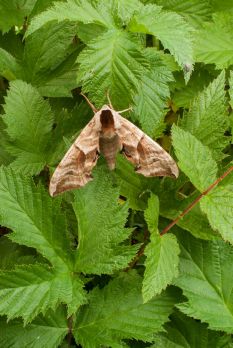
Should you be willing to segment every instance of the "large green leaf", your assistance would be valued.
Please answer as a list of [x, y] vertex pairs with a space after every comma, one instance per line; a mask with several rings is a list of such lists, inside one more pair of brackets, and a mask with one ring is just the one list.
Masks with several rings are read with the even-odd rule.
[[131, 246], [129, 241], [123, 243], [129, 236], [132, 230], [128, 228], [124, 228], [128, 213], [128, 208], [127, 204], [121, 205], [117, 203], [119, 192], [118, 188], [113, 186], [112, 178], [107, 169], [100, 167], [95, 172], [94, 180], [83, 188], [76, 191], [73, 205], [78, 221], [79, 231], [78, 229], [79, 238], [79, 242], [76, 259], [76, 270], [86, 273], [90, 273], [101, 274], [103, 273], [112, 274], [115, 270], [125, 268], [137, 251], [138, 245]]
[[12, 240], [20, 244], [35, 248], [55, 266], [59, 268], [67, 270], [68, 267], [72, 268], [72, 256], [70, 252], [70, 246], [66, 231], [66, 222], [64, 216], [61, 212], [60, 205], [60, 201], [50, 198], [48, 194], [42, 186], [36, 187], [31, 180], [13, 172], [12, 170], [1, 168], [0, 175], [0, 224], [14, 230], [9, 236]]
[[132, 100], [132, 95], [137, 91], [138, 81], [141, 77], [145, 66], [149, 66], [143, 54], [137, 38], [133, 35], [125, 31], [116, 29], [108, 31], [89, 42], [87, 46], [78, 57], [80, 65], [79, 76], [79, 80], [82, 85], [83, 91], [89, 93], [90, 99], [94, 101], [97, 106], [101, 106], [106, 100], [106, 94], [109, 90], [113, 105], [122, 108], [128, 107]]
[[176, 285], [180, 287], [187, 298], [187, 302], [182, 303], [177, 306], [188, 315], [207, 323], [211, 329], [224, 331], [229, 333], [233, 333], [233, 294], [232, 287], [233, 275], [231, 271], [233, 259], [233, 247], [221, 241], [208, 242], [199, 240], [194, 238], [189, 235], [180, 234], [179, 239], [181, 247], [180, 266], [180, 272], [178, 278], [174, 281]]
[[173, 143], [175, 150], [176, 155], [179, 161], [178, 164], [182, 171], [188, 176], [190, 180], [196, 188], [200, 191], [204, 190], [216, 180], [217, 176], [217, 165], [212, 156], [211, 152], [207, 146], [205, 146], [190, 133], [187, 132], [176, 126], [173, 126], [173, 132], [172, 130], [173, 139]]
[[54, 311], [48, 311], [45, 317], [40, 315], [31, 323], [24, 327], [22, 321], [18, 320], [14, 320], [7, 323], [4, 317], [0, 319], [0, 346], [7, 348], [17, 348], [21, 347], [34, 348], [55, 348], [59, 346], [64, 338], [68, 332], [68, 327], [65, 310], [61, 307]]
[[207, 329], [207, 325], [188, 317], [177, 311], [171, 318], [171, 323], [165, 324], [166, 333], [157, 334], [155, 340], [156, 343], [150, 348], [231, 348], [232, 338], [228, 335], [223, 335], [219, 332], [215, 332]]
[[201, 1], [203, 0], [188, 0], [190, 1], [182, 0], [157, 0], [156, 2], [164, 8], [175, 12], [179, 14], [185, 18], [192, 25], [196, 27], [202, 26], [203, 22], [209, 21], [211, 19], [211, 15], [212, 9], [209, 1], [207, 0]]
[[16, 265], [27, 264], [31, 264], [35, 262], [38, 258], [34, 250], [30, 248], [28, 248], [24, 246], [20, 246], [17, 244], [13, 242], [5, 236], [1, 236], [0, 241], [0, 253], [1, 257], [0, 262], [0, 270], [6, 270], [13, 269]]
[[230, 142], [224, 135], [225, 132], [228, 126], [228, 120], [226, 112], [225, 95], [225, 75], [223, 71], [203, 92], [199, 93], [198, 97], [194, 99], [190, 106], [189, 112], [186, 113], [181, 123], [182, 128], [183, 128], [191, 133], [205, 145], [207, 145], [212, 150], [214, 155], [218, 157], [221, 156], [221, 150]]
[[160, 6], [152, 5], [146, 5], [144, 8], [140, 9], [139, 13], [134, 16], [129, 25], [129, 30], [136, 32], [140, 32], [153, 35], [157, 37], [162, 43], [165, 49], [168, 49], [172, 55], [174, 55], [175, 59], [179, 65], [183, 68], [185, 72], [185, 77], [187, 81], [189, 79], [192, 68], [193, 61], [191, 27], [185, 22], [181, 16], [173, 12], [163, 11]]
[[26, 34], [29, 35], [50, 21], [59, 21], [57, 22], [66, 21], [87, 23], [94, 23], [99, 24], [108, 28], [114, 27], [114, 22], [113, 17], [110, 12], [108, 6], [105, 1], [100, 1], [95, 3], [90, 1], [82, 0], [68, 0], [64, 2], [55, 2], [52, 7], [34, 17], [28, 29]]
[[48, 138], [52, 128], [53, 118], [50, 107], [47, 101], [43, 100], [37, 90], [30, 85], [22, 81], [18, 80], [11, 83], [9, 92], [5, 100], [4, 111], [5, 109], [4, 121], [7, 126], [6, 131], [11, 140], [8, 149], [12, 155], [18, 157], [13, 161], [12, 166], [16, 171], [33, 174], [40, 172], [46, 163]]
[[230, 88], [229, 90], [230, 100], [230, 104], [233, 109], [233, 71], [230, 71], [229, 84]]
[[195, 53], [196, 61], [200, 62], [204, 62], [206, 64], [215, 64], [217, 68], [221, 69], [226, 68], [233, 64], [233, 51], [231, 43], [233, 38], [232, 30], [233, 26], [231, 22], [231, 17], [228, 17], [226, 13], [224, 14], [218, 14], [213, 16], [214, 22], [206, 23], [205, 27], [201, 30], [200, 30], [196, 36], [195, 49]]
[[200, 204], [202, 210], [206, 213], [212, 228], [219, 231], [224, 240], [228, 241], [233, 245], [233, 184], [231, 183], [225, 184], [223, 181], [223, 184], [218, 186], [202, 199]]
[[120, 275], [103, 288], [96, 288], [90, 293], [89, 304], [83, 307], [78, 314], [74, 333], [77, 342], [81, 344], [83, 348], [89, 347], [96, 348], [102, 346], [107, 346], [116, 347], [112, 344], [120, 344], [120, 340], [126, 338], [152, 342], [155, 332], [162, 330], [162, 325], [167, 321], [172, 309], [174, 302], [174, 298], [170, 292], [164, 292], [146, 304], [143, 304], [141, 292], [141, 277], [133, 273], [125, 273]]
[[135, 106], [134, 111], [135, 112], [134, 117], [138, 120], [142, 127], [145, 132], [151, 136], [159, 136], [164, 127], [164, 119], [166, 111], [165, 108], [167, 105], [168, 99], [170, 95], [168, 83], [173, 80], [171, 72], [166, 66], [160, 57], [157, 50], [153, 48], [147, 48], [145, 51], [145, 55], [147, 59], [151, 64], [150, 68], [146, 70], [141, 79], [138, 87], [138, 91], [134, 98], [134, 102]]
[[18, 26], [22, 26], [26, 16], [30, 13], [33, 7], [37, 0], [1, 0], [0, 5], [0, 29], [4, 32], [8, 31], [10, 28], [16, 25]]
[[161, 236], [159, 235], [157, 227], [159, 210], [159, 203], [158, 198], [154, 195], [152, 195], [148, 201], [148, 208], [146, 209], [144, 214], [150, 231], [150, 243], [146, 246], [145, 251], [146, 258], [142, 292], [144, 302], [148, 301], [167, 287], [178, 274], [179, 250], [178, 244], [174, 235], [168, 234]]
[[[60, 302], [67, 303], [71, 314], [82, 304], [85, 302], [84, 294], [82, 289], [83, 285], [81, 281], [77, 278], [73, 281], [68, 273], [57, 273], [52, 269], [47, 266], [36, 264], [37, 265], [25, 266], [27, 265], [19, 266], [14, 270], [10, 271], [1, 272], [0, 283], [0, 315], [7, 315], [8, 320], [17, 317], [22, 317], [25, 323], [29, 322], [37, 316], [41, 311], [44, 315], [49, 308], [55, 309]], [[74, 308], [74, 304], [76, 304], [76, 308]]]
[[[62, 23], [55, 23], [53, 22], [46, 25], [25, 40], [25, 47], [22, 65], [24, 69], [24, 79], [29, 82], [38, 87], [41, 94], [48, 96], [69, 96], [72, 94], [69, 92], [77, 86], [76, 75], [73, 71], [73, 78], [71, 74], [66, 77], [69, 77], [69, 84], [65, 78], [69, 71], [72, 72], [73, 66], [72, 60], [75, 61], [79, 52], [81, 45], [74, 39], [77, 27], [74, 24], [66, 22]], [[60, 87], [59, 80], [61, 78], [63, 82], [63, 88]], [[66, 63], [69, 67], [66, 68]], [[69, 59], [71, 61], [68, 65]], [[54, 79], [57, 80], [55, 84]]]

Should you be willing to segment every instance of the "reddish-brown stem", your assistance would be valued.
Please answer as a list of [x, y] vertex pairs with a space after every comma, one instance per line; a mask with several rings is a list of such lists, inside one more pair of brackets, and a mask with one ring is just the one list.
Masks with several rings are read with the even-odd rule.
[[160, 234], [160, 236], [161, 236], [167, 233], [173, 226], [177, 224], [177, 222], [189, 212], [201, 199], [203, 197], [206, 195], [216, 186], [228, 175], [233, 171], [233, 166], [232, 166], [224, 173], [212, 184], [200, 195], [183, 211], [180, 215], [167, 226], [164, 228]]

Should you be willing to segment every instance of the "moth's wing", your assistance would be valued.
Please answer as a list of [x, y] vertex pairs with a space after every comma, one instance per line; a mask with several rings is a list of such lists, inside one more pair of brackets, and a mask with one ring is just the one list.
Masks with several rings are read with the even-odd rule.
[[178, 177], [179, 172], [177, 166], [175, 162], [172, 158], [159, 144], [154, 141], [128, 120], [120, 116], [121, 126], [118, 132], [122, 145], [122, 149], [127, 159], [135, 165], [136, 165], [136, 172], [141, 174], [147, 177], [154, 176], [163, 176]]
[[57, 167], [50, 181], [49, 191], [51, 196], [54, 196], [65, 191], [82, 187], [83, 186], [92, 179], [91, 173], [93, 168], [96, 164], [98, 158], [99, 148], [99, 129], [98, 112], [82, 131], [78, 137], [69, 149]]

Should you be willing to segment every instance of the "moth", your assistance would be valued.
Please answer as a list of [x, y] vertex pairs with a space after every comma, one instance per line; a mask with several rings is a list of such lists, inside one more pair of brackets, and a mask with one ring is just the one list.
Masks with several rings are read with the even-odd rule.
[[84, 96], [87, 101], [94, 111], [94, 115], [91, 120], [85, 127], [69, 149], [57, 167], [50, 181], [49, 191], [51, 196], [55, 196], [65, 191], [79, 188], [87, 184], [92, 178], [92, 170], [95, 166], [99, 157], [100, 153], [105, 157], [108, 166], [111, 171], [115, 168], [116, 155], [120, 151], [135, 167], [135, 171], [147, 177], [160, 176], [168, 176], [178, 178], [178, 169], [176, 163], [171, 157], [158, 143], [154, 141], [141, 130], [119, 114], [127, 110], [116, 112], [109, 99], [109, 105], [104, 105], [100, 110], [96, 110], [89, 100]]

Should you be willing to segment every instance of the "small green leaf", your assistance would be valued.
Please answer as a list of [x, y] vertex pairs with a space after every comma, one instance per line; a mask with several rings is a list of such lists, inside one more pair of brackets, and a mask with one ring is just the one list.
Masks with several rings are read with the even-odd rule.
[[160, 236], [157, 229], [159, 209], [159, 203], [158, 198], [152, 194], [148, 201], [148, 207], [145, 211], [144, 215], [150, 232], [150, 243], [146, 246], [145, 251], [146, 258], [142, 292], [144, 302], [147, 302], [156, 295], [161, 293], [161, 291], [167, 287], [178, 274], [179, 250], [178, 244], [174, 235], [168, 234]]
[[0, 49], [0, 75], [10, 81], [13, 80], [22, 76], [22, 70], [20, 65], [17, 61], [15, 57], [5, 50], [1, 48]]
[[200, 191], [207, 189], [217, 178], [217, 165], [212, 156], [211, 152], [207, 146], [205, 146], [191, 134], [187, 132], [176, 126], [173, 126], [172, 137], [173, 135], [173, 143], [175, 150], [176, 155], [179, 161], [179, 166], [183, 172], [187, 175], [194, 186]]

